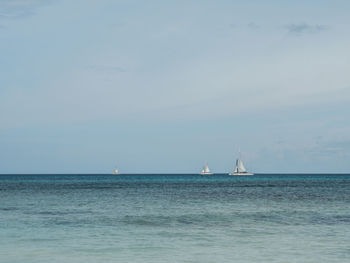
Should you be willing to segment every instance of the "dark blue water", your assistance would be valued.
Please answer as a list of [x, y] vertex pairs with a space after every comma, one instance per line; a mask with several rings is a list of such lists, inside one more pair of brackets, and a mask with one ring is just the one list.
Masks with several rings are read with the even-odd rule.
[[6, 175], [0, 175], [0, 262], [350, 262], [350, 175], [269, 175], [265, 174], [245, 177], [221, 175], [208, 176], [190, 175]]

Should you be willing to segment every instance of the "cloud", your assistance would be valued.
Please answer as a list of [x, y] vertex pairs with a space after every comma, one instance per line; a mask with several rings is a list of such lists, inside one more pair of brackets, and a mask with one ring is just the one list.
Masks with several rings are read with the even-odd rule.
[[36, 14], [36, 9], [40, 7], [48, 4], [51, 3], [51, 0], [43, 1], [45, 0], [0, 0], [0, 19], [21, 19], [26, 18], [32, 16]]
[[329, 26], [325, 25], [312, 25], [305, 23], [302, 23], [298, 24], [291, 24], [284, 27], [288, 30], [288, 33], [296, 35], [311, 34], [319, 33], [325, 31], [329, 29]]
[[232, 23], [228, 25], [230, 26], [229, 27], [232, 29], [237, 28], [237, 24]]
[[260, 26], [253, 22], [251, 22], [247, 24], [247, 27], [252, 30], [256, 30], [260, 29]]

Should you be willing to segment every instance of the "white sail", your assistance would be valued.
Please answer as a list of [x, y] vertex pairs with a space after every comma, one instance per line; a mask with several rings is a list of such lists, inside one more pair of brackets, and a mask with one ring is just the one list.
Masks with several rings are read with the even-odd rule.
[[243, 164], [242, 160], [239, 158], [237, 158], [236, 161], [235, 167], [233, 173], [230, 173], [230, 175], [253, 175], [252, 173], [248, 173], [246, 169]]
[[207, 163], [204, 170], [205, 173], [210, 173], [210, 170]]
[[236, 164], [234, 169], [234, 173], [243, 173], [247, 171], [244, 166], [242, 160], [239, 159], [239, 157], [236, 161]]
[[113, 170], [113, 174], [119, 174], [119, 172], [117, 168], [116, 168]]
[[241, 172], [246, 172], [246, 170], [243, 164], [242, 160], [238, 159], [237, 162], [238, 160], [238, 171]]

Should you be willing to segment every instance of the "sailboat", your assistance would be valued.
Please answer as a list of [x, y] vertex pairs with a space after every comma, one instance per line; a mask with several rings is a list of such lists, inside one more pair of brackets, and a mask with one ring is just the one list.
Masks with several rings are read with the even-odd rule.
[[208, 166], [208, 162], [202, 170], [200, 174], [203, 175], [213, 175], [213, 174], [210, 170]]
[[243, 163], [240, 157], [236, 159], [236, 162], [235, 167], [233, 172], [228, 175], [253, 175], [253, 173], [248, 173], [246, 169], [243, 164]]
[[119, 172], [117, 168], [115, 168], [112, 173], [112, 174], [117, 175], [119, 174]]

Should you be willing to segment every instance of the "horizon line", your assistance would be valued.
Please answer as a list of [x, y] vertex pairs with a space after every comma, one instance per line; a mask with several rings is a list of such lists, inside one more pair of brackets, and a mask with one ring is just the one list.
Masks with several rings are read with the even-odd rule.
[[[197, 175], [209, 177], [212, 176], [212, 175], [202, 175], [199, 173], [121, 173], [117, 174], [107, 173], [0, 173], [0, 176], [5, 175], [109, 175], [115, 177], [126, 175]], [[270, 173], [265, 172], [261, 173], [255, 173], [252, 175], [350, 175], [350, 172], [338, 173], [329, 173], [321, 172], [323, 173], [311, 172], [298, 172], [294, 173], [288, 172], [289, 173], [276, 172]], [[213, 175], [219, 175], [226, 175], [230, 173], [226, 172], [220, 173], [221, 172], [217, 173], [213, 173]]]

